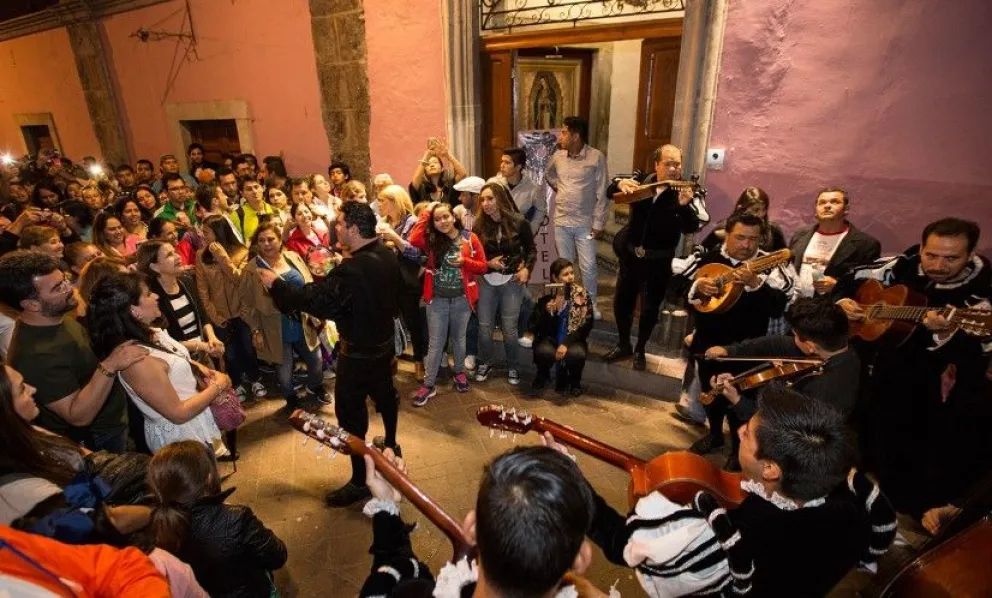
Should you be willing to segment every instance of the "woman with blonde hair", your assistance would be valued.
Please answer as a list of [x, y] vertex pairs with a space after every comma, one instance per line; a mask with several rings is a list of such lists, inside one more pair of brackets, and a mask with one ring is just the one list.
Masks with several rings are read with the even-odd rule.
[[403, 280], [402, 291], [398, 301], [402, 321], [410, 333], [413, 346], [416, 378], [422, 381], [424, 374], [424, 360], [427, 350], [427, 340], [425, 326], [419, 305], [422, 292], [420, 275], [424, 262], [424, 253], [409, 242], [409, 236], [417, 222], [411, 198], [404, 187], [394, 184], [386, 187], [380, 192], [378, 198], [382, 219], [377, 225], [377, 232], [384, 241], [396, 251]]

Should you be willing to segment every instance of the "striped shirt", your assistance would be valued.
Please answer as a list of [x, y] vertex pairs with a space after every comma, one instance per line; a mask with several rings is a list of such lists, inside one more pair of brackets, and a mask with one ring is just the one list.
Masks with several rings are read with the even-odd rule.
[[181, 342], [183, 341], [202, 338], [202, 332], [198, 323], [195, 311], [195, 306], [187, 295], [180, 289], [179, 293], [172, 295], [166, 294], [171, 306], [174, 311], [177, 327], [180, 328], [182, 333], [180, 337], [174, 339]]

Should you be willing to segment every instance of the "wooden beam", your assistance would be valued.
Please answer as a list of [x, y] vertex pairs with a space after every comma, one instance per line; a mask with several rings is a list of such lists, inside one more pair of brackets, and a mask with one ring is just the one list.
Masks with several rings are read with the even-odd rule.
[[627, 22], [586, 26], [579, 26], [567, 29], [560, 29], [529, 31], [517, 33], [488, 35], [481, 38], [482, 50], [486, 52], [510, 50], [533, 47], [565, 46], [575, 44], [615, 42], [623, 40], [677, 37], [682, 35], [682, 18], [672, 18], [647, 21]]

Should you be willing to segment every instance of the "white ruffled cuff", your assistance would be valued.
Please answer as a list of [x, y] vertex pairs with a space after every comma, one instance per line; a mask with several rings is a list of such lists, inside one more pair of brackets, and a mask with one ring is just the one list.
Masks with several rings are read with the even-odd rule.
[[373, 498], [367, 502], [363, 508], [363, 514], [370, 518], [374, 517], [374, 515], [381, 512], [385, 512], [392, 515], [399, 516], [400, 512], [398, 505], [394, 502], [377, 498]]

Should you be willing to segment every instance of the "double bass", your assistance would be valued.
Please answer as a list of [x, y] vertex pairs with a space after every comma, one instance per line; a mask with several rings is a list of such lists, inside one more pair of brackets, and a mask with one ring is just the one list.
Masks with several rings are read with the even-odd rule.
[[744, 500], [746, 493], [740, 488], [741, 476], [718, 469], [703, 457], [684, 451], [671, 451], [646, 461], [594, 439], [567, 426], [528, 413], [493, 404], [480, 408], [477, 413], [479, 423], [491, 429], [516, 434], [524, 434], [532, 431], [540, 433], [549, 432], [557, 440], [629, 473], [631, 478], [628, 488], [628, 500], [631, 507], [641, 498], [654, 491], [658, 491], [671, 501], [683, 504], [690, 504], [699, 490], [711, 493], [724, 508], [734, 508]]

